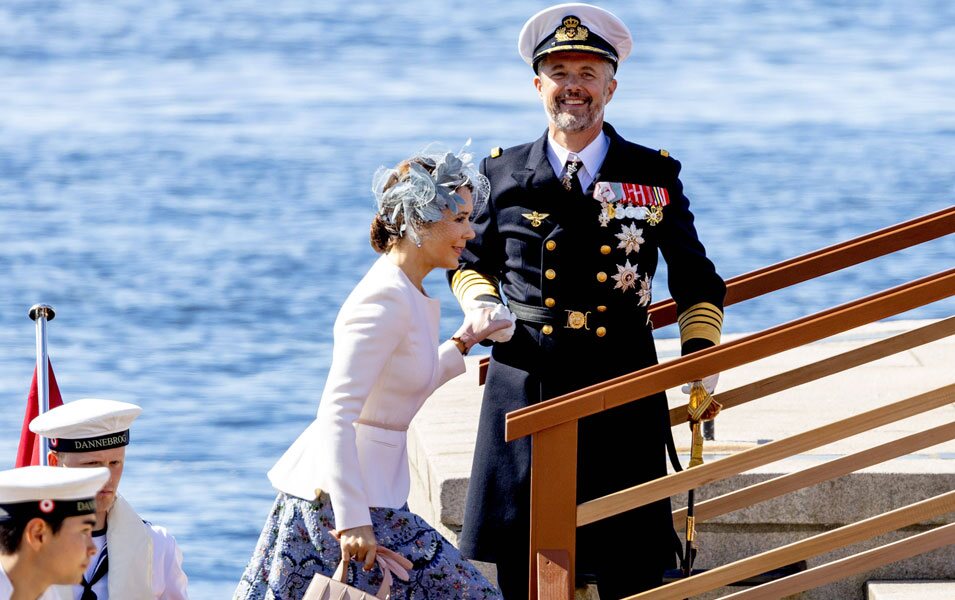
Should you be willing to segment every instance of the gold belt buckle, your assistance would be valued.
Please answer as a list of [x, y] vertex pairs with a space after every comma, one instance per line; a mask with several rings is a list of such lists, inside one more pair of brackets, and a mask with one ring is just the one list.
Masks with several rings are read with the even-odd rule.
[[567, 310], [567, 322], [564, 328], [577, 329], [584, 329], [589, 330], [588, 323], [588, 317], [591, 311], [584, 313], [580, 311]]

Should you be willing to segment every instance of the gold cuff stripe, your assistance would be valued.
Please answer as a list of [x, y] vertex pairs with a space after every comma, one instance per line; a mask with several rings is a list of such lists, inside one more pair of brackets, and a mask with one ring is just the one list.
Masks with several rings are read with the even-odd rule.
[[680, 315], [678, 320], [680, 329], [681, 344], [691, 339], [704, 339], [714, 344], [718, 344], [720, 340], [723, 317], [723, 312], [716, 306], [710, 303], [704, 302], [693, 305]]
[[679, 327], [685, 327], [694, 322], [703, 321], [713, 323], [718, 328], [722, 328], [722, 320], [719, 315], [711, 313], [697, 313], [684, 318], [679, 318]]
[[496, 282], [482, 277], [470, 277], [466, 278], [462, 278], [459, 280], [452, 283], [453, 288], [457, 295], [459, 289], [463, 294], [463, 291], [473, 286], [483, 286], [492, 288], [496, 290], [497, 286]]
[[455, 294], [468, 299], [481, 295], [489, 294], [495, 297], [500, 297], [496, 288], [484, 282], [476, 282], [472, 284], [465, 283], [460, 285]]
[[704, 339], [709, 341], [715, 345], [720, 343], [720, 329], [709, 324], [701, 323], [695, 323], [686, 327], [681, 327], [681, 345], [692, 339]]
[[711, 312], [699, 311], [691, 315], [688, 315], [679, 319], [680, 326], [684, 326], [697, 321], [703, 321], [712, 322], [715, 326], [720, 327], [722, 326], [722, 321], [721, 316]]
[[459, 302], [474, 298], [481, 295], [489, 294], [500, 299], [497, 282], [494, 278], [488, 277], [474, 270], [460, 270], [453, 275], [451, 285], [453, 294], [458, 298]]
[[693, 305], [681, 314], [678, 319], [680, 326], [692, 319], [702, 317], [711, 319], [717, 322], [721, 326], [723, 318], [723, 312], [717, 307], [710, 303], [703, 302]]
[[475, 271], [467, 270], [469, 271], [459, 271], [455, 274], [454, 279], [462, 282], [475, 280], [488, 281], [493, 281], [492, 278], [487, 277]]
[[698, 318], [685, 323], [680, 324], [681, 331], [695, 326], [701, 325], [711, 327], [717, 330], [718, 332], [721, 331], [721, 324], [711, 319]]

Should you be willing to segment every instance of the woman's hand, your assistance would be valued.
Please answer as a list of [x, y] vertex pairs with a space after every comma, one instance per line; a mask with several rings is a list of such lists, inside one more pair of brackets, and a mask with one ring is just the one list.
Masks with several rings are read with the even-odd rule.
[[486, 339], [498, 342], [508, 341], [513, 333], [516, 318], [503, 304], [488, 302], [474, 302], [465, 307], [464, 321], [451, 339], [460, 339], [464, 347], [465, 352], [475, 345]]
[[364, 563], [364, 570], [369, 572], [374, 566], [377, 553], [377, 542], [371, 525], [366, 525], [344, 530], [335, 534], [340, 543], [343, 562], [355, 559]]

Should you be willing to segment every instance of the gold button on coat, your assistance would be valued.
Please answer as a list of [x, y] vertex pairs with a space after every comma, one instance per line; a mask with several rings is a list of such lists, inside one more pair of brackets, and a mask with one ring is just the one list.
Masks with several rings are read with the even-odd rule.
[[556, 273], [554, 269], [547, 269], [545, 272], [545, 276], [547, 279], [552, 280], [556, 278]]
[[554, 298], [546, 298], [544, 301], [545, 306], [548, 307], [553, 307], [557, 304]]
[[544, 324], [541, 329], [542, 333], [546, 335], [550, 335], [553, 331], [553, 327], [548, 324]]
[[604, 272], [598, 272], [596, 275], [596, 279], [600, 282], [602, 283], [606, 281], [608, 277], [606, 273]]
[[546, 249], [550, 251], [554, 251], [557, 246], [557, 243], [553, 240], [548, 240], [545, 244]]
[[600, 252], [605, 255], [606, 255], [610, 254], [612, 250], [610, 246], [608, 245], [604, 245], [600, 247]]
[[604, 305], [601, 305], [597, 306], [597, 311], [600, 312], [606, 312], [607, 308], [608, 307]]
[[605, 327], [599, 327], [595, 330], [595, 334], [599, 337], [603, 337], [606, 335], [607, 331]]

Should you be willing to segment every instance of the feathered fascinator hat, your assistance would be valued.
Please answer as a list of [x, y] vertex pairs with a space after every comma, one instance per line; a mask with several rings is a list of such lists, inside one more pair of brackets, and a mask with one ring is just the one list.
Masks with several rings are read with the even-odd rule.
[[456, 155], [437, 144], [432, 144], [407, 159], [408, 168], [405, 173], [393, 168], [379, 167], [373, 176], [372, 190], [377, 200], [378, 214], [388, 224], [395, 225], [400, 221], [399, 237], [409, 233], [415, 242], [421, 241], [415, 226], [440, 221], [443, 217], [443, 210], [447, 209], [454, 215], [466, 203], [455, 191], [465, 185], [471, 189], [474, 209], [486, 202], [490, 189], [488, 179], [479, 172], [472, 162], [472, 155], [466, 151], [470, 143], [470, 139]]

